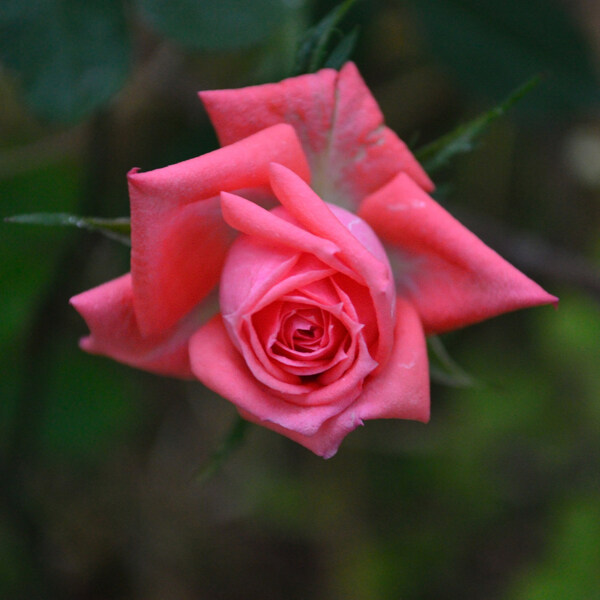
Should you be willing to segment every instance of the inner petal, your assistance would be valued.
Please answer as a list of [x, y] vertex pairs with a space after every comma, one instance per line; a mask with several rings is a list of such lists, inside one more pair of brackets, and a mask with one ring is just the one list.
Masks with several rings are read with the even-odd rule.
[[324, 317], [322, 309], [311, 308], [313, 309], [294, 309], [283, 320], [277, 341], [291, 349], [300, 352], [312, 352], [321, 345], [325, 326], [324, 321], [329, 320]]

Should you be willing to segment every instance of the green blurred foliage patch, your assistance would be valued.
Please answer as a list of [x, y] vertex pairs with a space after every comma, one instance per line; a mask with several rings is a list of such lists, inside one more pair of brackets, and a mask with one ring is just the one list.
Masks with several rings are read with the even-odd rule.
[[480, 139], [488, 130], [492, 124], [532, 91], [540, 82], [540, 77], [535, 76], [512, 92], [496, 106], [468, 122], [462, 124], [436, 140], [419, 149], [415, 153], [416, 157], [430, 175], [434, 173], [447, 164], [450, 160], [459, 155], [475, 150]]
[[[0, 252], [3, 259], [0, 263], [0, 279], [5, 290], [11, 290], [2, 297], [2, 318], [0, 322], [0, 353], [3, 358], [3, 375], [0, 379], [0, 395], [3, 400], [0, 404], [0, 441], [4, 442], [18, 392], [20, 379], [26, 375], [27, 361], [23, 354], [25, 347], [24, 337], [33, 315], [50, 283], [60, 255], [68, 240], [61, 230], [27, 228], [27, 231], [17, 225], [1, 223]], [[0, 195], [3, 199], [1, 211], [8, 214], [23, 210], [75, 210], [80, 192], [80, 171], [78, 166], [70, 163], [62, 163], [0, 181]]]
[[160, 33], [188, 48], [206, 50], [234, 50], [260, 44], [268, 39], [284, 16], [285, 6], [283, 0], [220, 0], [216, 3], [212, 0], [136, 0], [137, 5], [146, 20]]
[[357, 40], [358, 32], [357, 28], [347, 35], [343, 36], [334, 47], [330, 50], [331, 40], [336, 36], [340, 36], [339, 24], [356, 0], [345, 0], [329, 12], [322, 20], [306, 31], [299, 44], [292, 74], [297, 75], [314, 72], [321, 68], [326, 67], [339, 69], [349, 58]]
[[27, 103], [38, 116], [46, 119], [64, 122], [74, 122], [80, 120], [105, 103], [121, 88], [129, 71], [130, 45], [122, 3], [117, 0], [4, 0], [0, 14], [0, 59], [15, 72], [22, 85]]
[[570, 110], [591, 105], [600, 100], [600, 91], [584, 41], [565, 9], [553, 0], [507, 0], [500, 2], [493, 0], [430, 0], [426, 2], [412, 2], [436, 58], [449, 66], [470, 91], [492, 97], [501, 97], [508, 90], [537, 74], [542, 73], [548, 76], [539, 93], [533, 94], [524, 104], [541, 112]]
[[600, 587], [600, 543], [600, 507], [597, 496], [581, 496], [573, 499], [557, 507], [548, 536], [549, 540], [544, 559], [522, 574], [507, 595], [506, 600], [563, 600], [567, 598], [576, 598], [587, 599], [596, 598]]
[[48, 375], [46, 405], [41, 438], [45, 454], [55, 459], [66, 458], [70, 460], [101, 460], [106, 453], [110, 453], [115, 439], [131, 432], [139, 421], [140, 415], [136, 380], [125, 366], [85, 354], [79, 349], [70, 336], [61, 336], [46, 355]]
[[561, 300], [558, 312], [550, 314], [546, 313], [536, 315], [535, 320], [539, 337], [545, 339], [546, 343], [541, 346], [545, 357], [554, 370], [562, 373], [560, 389], [566, 401], [575, 395], [580, 400], [575, 410], [589, 426], [593, 424], [600, 429], [600, 357], [598, 327], [599, 315], [598, 306], [588, 297], [581, 294], [566, 293], [561, 295]]

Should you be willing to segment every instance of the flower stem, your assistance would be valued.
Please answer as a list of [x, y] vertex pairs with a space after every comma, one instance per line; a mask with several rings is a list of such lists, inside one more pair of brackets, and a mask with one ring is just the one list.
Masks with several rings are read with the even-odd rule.
[[220, 444], [211, 456], [207, 463], [199, 468], [196, 472], [194, 478], [198, 483], [203, 484], [216, 474], [223, 464], [229, 457], [241, 444], [249, 427], [250, 423], [239, 416], [237, 416], [229, 431]]

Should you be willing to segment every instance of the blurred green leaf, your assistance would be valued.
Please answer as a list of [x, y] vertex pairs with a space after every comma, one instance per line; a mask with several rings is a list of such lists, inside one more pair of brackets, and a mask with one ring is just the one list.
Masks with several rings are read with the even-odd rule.
[[493, 0], [430, 0], [426, 2], [413, 2], [414, 9], [423, 25], [431, 46], [438, 60], [452, 69], [463, 84], [473, 92], [497, 97], [535, 73], [548, 74], [548, 82], [543, 91], [528, 103], [540, 111], [567, 110], [596, 103], [600, 98], [600, 91], [583, 38], [576, 28], [566, 9], [554, 0], [507, 0], [500, 2]]
[[342, 59], [341, 65], [349, 58], [356, 41], [357, 34], [356, 30], [345, 36], [332, 52], [328, 55], [327, 48], [334, 33], [339, 33], [337, 26], [356, 0], [345, 0], [328, 13], [321, 21], [307, 31], [300, 42], [292, 75], [315, 72], [330, 62], [337, 63]]
[[552, 528], [548, 535], [549, 541], [546, 553], [546, 560], [533, 566], [531, 570], [524, 573], [519, 582], [510, 593], [506, 595], [507, 600], [562, 600], [568, 598], [596, 598], [600, 588], [600, 546], [598, 542], [600, 538], [600, 505], [596, 494], [573, 501], [554, 514], [555, 522], [549, 523]]
[[131, 245], [130, 238], [131, 227], [129, 218], [119, 218], [111, 219], [92, 217], [80, 217], [65, 213], [35, 213], [33, 214], [19, 215], [5, 218], [6, 222], [32, 225], [55, 226], [72, 226], [102, 233], [109, 238], [129, 246]]
[[435, 336], [427, 337], [427, 342], [430, 374], [433, 381], [453, 387], [469, 387], [474, 385], [473, 379], [452, 359], [439, 337]]
[[503, 115], [516, 103], [540, 83], [541, 78], [537, 75], [515, 90], [498, 105], [469, 122], [459, 126], [447, 134], [415, 152], [415, 155], [430, 175], [449, 162], [454, 156], [472, 151], [479, 137], [484, 134], [492, 123]]
[[593, 437], [597, 438], [597, 433], [600, 429], [600, 372], [598, 366], [598, 331], [600, 331], [600, 314], [597, 303], [590, 297], [580, 292], [575, 294], [565, 291], [560, 293], [560, 307], [558, 315], [552, 311], [539, 311], [535, 313], [538, 338], [545, 341], [541, 348], [545, 359], [551, 367], [553, 373], [560, 373], [560, 380], [564, 386], [577, 391], [578, 399], [578, 409], [581, 413], [580, 420], [594, 431]]
[[257, 45], [265, 41], [282, 20], [285, 8], [283, 0], [220, 0], [216, 3], [212, 0], [136, 0], [137, 5], [148, 22], [162, 34], [189, 48], [205, 50], [232, 50]]
[[357, 25], [350, 33], [344, 36], [331, 52], [327, 58], [323, 66], [325, 68], [332, 68], [338, 70], [350, 59], [358, 40], [359, 28]]
[[23, 87], [26, 101], [37, 115], [52, 120], [70, 122], [80, 120], [107, 102], [123, 85], [129, 69], [130, 49], [122, 3], [117, 0], [37, 0], [28, 2], [23, 0], [4, 0], [0, 14], [0, 59], [15, 72]]

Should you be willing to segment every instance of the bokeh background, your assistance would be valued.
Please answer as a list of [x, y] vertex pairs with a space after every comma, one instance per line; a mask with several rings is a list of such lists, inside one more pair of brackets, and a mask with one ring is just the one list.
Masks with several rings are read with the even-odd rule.
[[[431, 423], [372, 422], [346, 439], [338, 455], [327, 462], [272, 432], [252, 426], [243, 444], [212, 479], [201, 484], [195, 476], [228, 431], [236, 413], [231, 405], [196, 384], [163, 379], [78, 351], [77, 340], [87, 329], [67, 303], [70, 296], [128, 270], [128, 249], [93, 232], [0, 223], [0, 453], [0, 597], [8, 599], [154, 600], [305, 599], [328, 600], [552, 600], [600, 598], [600, 88], [600, 5], [594, 0], [473, 0], [381, 1], [358, 2], [340, 26], [343, 33], [360, 26], [354, 58], [393, 128], [415, 149], [489, 108], [533, 74], [541, 73], [545, 81], [507, 117], [495, 123], [476, 150], [459, 157], [437, 174], [437, 198], [476, 233], [561, 300], [559, 311], [546, 307], [511, 314], [443, 337], [448, 352], [475, 382], [470, 388], [433, 384]], [[196, 91], [277, 80], [288, 73], [301, 34], [335, 4], [297, 0], [110, 0], [3, 0], [0, 10], [0, 209], [2, 216], [48, 211], [111, 217], [128, 215], [125, 173], [134, 165], [147, 170], [201, 154], [218, 146]]]

